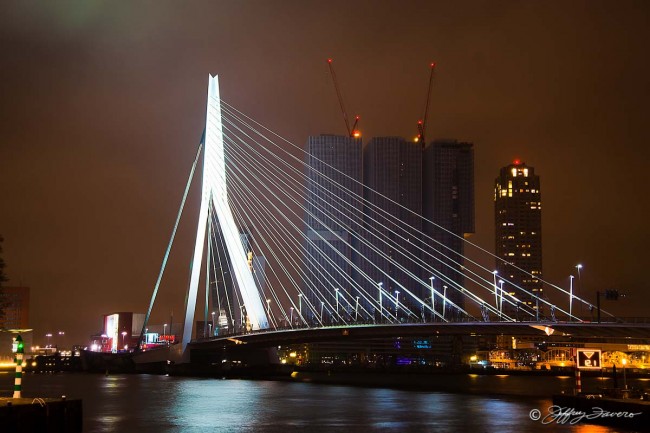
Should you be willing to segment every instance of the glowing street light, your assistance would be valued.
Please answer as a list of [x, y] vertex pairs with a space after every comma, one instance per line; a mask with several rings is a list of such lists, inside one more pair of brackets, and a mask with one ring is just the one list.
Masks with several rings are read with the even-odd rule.
[[338, 301], [339, 288], [335, 288], [335, 292], [336, 306], [336, 310], [337, 316], [339, 313], [339, 299]]
[[125, 348], [125, 337], [127, 334], [126, 330], [125, 332], [124, 330], [121, 334], [123, 338], [123, 348]]
[[493, 272], [493, 277], [494, 283], [493, 288], [494, 286], [495, 303], [495, 307], [498, 307], [498, 303], [497, 286], [497, 281], [496, 277], [499, 271], [495, 270]]
[[447, 292], [447, 286], [445, 285], [443, 285], [443, 309], [442, 313], [443, 315], [443, 319], [445, 318], [445, 314], [447, 298], [446, 294]]
[[302, 298], [303, 294], [301, 292], [299, 295], [298, 293], [299, 307], [298, 312], [300, 317], [302, 317], [302, 312], [301, 314], [302, 306]]
[[432, 321], [435, 321], [435, 297], [434, 284], [433, 282], [435, 279], [434, 275], [429, 278], [431, 282], [431, 299], [432, 317]]
[[396, 296], [395, 309], [396, 318], [398, 318], [399, 299], [399, 297], [400, 291], [395, 291]]
[[569, 303], [569, 321], [572, 321], [573, 318], [572, 313], [573, 290], [573, 282], [574, 276], [572, 275], [570, 275], [570, 284]]
[[356, 297], [355, 312], [355, 321], [359, 320], [358, 319], [358, 313], [359, 301], [360, 297], [358, 296]]
[[[582, 292], [583, 287], [581, 281], [581, 274], [580, 270], [584, 267], [583, 266], [582, 264], [578, 264], [574, 267], [577, 269], [578, 281], [578, 285], [576, 288], [577, 293], [578, 291]], [[584, 303], [580, 303], [580, 310], [582, 313], [583, 304]], [[581, 295], [584, 296], [584, 294]]]
[[503, 295], [503, 288], [504, 282], [503, 280], [499, 280], [500, 289], [499, 308], [499, 315], [501, 321], [502, 319], [502, 313]]
[[166, 334], [166, 327], [169, 326], [165, 323], [163, 326], [163, 336], [167, 335]]
[[382, 288], [383, 284], [384, 283], [380, 282], [378, 284], [378, 298], [380, 315], [379, 317], [380, 321], [383, 314], [382, 295]]
[[292, 307], [290, 307], [290, 326], [293, 327], [293, 314], [294, 308]]
[[[211, 314], [212, 318], [212, 329], [216, 329], [215, 326], [215, 313], [214, 310]], [[211, 334], [212, 336], [212, 333]]]
[[624, 384], [624, 388], [627, 389], [626, 374], [626, 369], [627, 359], [625, 358], [622, 359], [623, 368]]

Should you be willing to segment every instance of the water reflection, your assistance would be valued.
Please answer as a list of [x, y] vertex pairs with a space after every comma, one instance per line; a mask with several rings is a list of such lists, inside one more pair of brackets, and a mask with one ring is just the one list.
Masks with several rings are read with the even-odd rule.
[[[188, 433], [211, 432], [301, 432], [305, 433], [336, 432], [390, 432], [397, 431], [420, 432], [443, 431], [537, 432], [548, 431], [571, 432], [607, 432], [612, 430], [595, 426], [543, 425], [530, 419], [529, 412], [535, 408], [545, 413], [552, 403], [549, 399], [458, 394], [441, 392], [422, 392], [282, 382], [204, 379], [140, 375], [109, 376], [76, 374], [60, 375], [28, 375], [24, 382], [24, 394], [28, 396], [53, 397], [65, 394], [70, 398], [83, 397], [84, 413], [84, 432]], [[514, 376], [504, 378], [459, 376], [456, 380], [465, 380], [469, 387], [492, 386], [497, 383], [504, 389], [527, 391], [530, 384]], [[12, 378], [0, 377], [0, 390], [11, 390]], [[552, 380], [558, 383], [571, 382], [562, 379], [542, 378], [547, 382]]]

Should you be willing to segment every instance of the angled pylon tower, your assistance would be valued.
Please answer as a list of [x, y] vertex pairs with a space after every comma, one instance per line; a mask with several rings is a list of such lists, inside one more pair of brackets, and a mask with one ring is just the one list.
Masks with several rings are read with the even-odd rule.
[[249, 267], [239, 231], [236, 225], [229, 205], [226, 181], [226, 172], [218, 76], [209, 76], [204, 148], [204, 159], [202, 183], [202, 192], [195, 248], [194, 250], [182, 342], [183, 353], [191, 339], [194, 319], [203, 251], [208, 220], [210, 214], [216, 215], [234, 273], [234, 282], [240, 293], [253, 330], [268, 329], [268, 322], [260, 295]]

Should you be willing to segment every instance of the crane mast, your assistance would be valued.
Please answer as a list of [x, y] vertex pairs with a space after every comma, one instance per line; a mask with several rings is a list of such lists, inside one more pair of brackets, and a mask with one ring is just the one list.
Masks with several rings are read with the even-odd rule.
[[347, 132], [350, 137], [358, 138], [361, 135], [359, 130], [357, 128], [360, 116], [355, 116], [354, 124], [350, 128], [350, 123], [348, 117], [347, 112], [345, 108], [343, 99], [338, 82], [337, 77], [332, 64], [333, 60], [328, 58], [328, 64], [330, 72], [335, 88], [343, 117], [346, 127]]
[[428, 113], [430, 102], [430, 97], [433, 79], [436, 63], [432, 62], [430, 65], [430, 73], [425, 105], [424, 113], [422, 119], [418, 121], [417, 127], [418, 131], [418, 135], [415, 140], [416, 142], [420, 142], [424, 148], [426, 144], [426, 138], [425, 136]]

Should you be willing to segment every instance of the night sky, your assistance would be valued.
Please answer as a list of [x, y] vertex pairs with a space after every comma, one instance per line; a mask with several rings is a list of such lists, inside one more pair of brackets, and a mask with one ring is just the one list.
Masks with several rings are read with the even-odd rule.
[[[428, 138], [454, 138], [475, 143], [476, 233], [470, 240], [493, 252], [493, 184], [499, 168], [519, 157], [541, 176], [545, 279], [568, 287], [568, 277], [581, 262], [584, 294], [615, 287], [628, 298], [603, 306], [621, 316], [649, 316], [648, 245], [646, 171], [649, 161], [649, 81], [650, 2], [642, 1], [437, 1], [301, 1], [4, 2], [0, 10], [0, 226], [10, 285], [28, 285], [32, 291], [31, 321], [35, 343], [44, 343], [46, 332], [66, 331], [65, 344], [86, 343], [90, 334], [101, 331], [101, 314], [117, 311], [145, 312], [203, 128], [208, 73], [219, 74], [223, 99], [298, 145], [304, 145], [308, 135], [346, 132], [325, 59], [332, 56], [350, 115], [359, 114], [364, 138], [383, 135], [416, 136], [416, 122], [423, 112], [430, 62], [437, 62], [428, 127]], [[181, 318], [199, 202], [198, 188], [193, 189], [152, 322], [160, 323]]]

